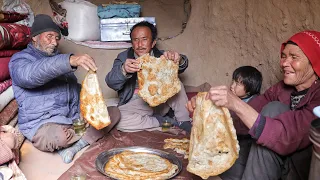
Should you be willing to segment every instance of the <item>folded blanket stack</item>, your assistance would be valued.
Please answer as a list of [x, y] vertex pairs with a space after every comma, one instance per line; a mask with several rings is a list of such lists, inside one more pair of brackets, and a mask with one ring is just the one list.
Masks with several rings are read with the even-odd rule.
[[[15, 128], [17, 132], [19, 131], [17, 126], [18, 112], [18, 106], [17, 102], [14, 97], [14, 94], [12, 86], [12, 81], [10, 76], [9, 67], [10, 58], [16, 53], [20, 51], [27, 46], [30, 41], [30, 28], [24, 25], [14, 23], [25, 19], [29, 14], [20, 14], [16, 12], [10, 12], [0, 11], [0, 59], [0, 115], [0, 127], [5, 125], [9, 125]], [[21, 133], [17, 133], [18, 139], [19, 139], [18, 148], [19, 149], [24, 139], [23, 135]]]
[[7, 164], [8, 168], [12, 170], [13, 174], [11, 179], [18, 179], [25, 180], [26, 178], [17, 165], [19, 162], [19, 150], [25, 138], [19, 131], [17, 125], [18, 115], [18, 106], [17, 102], [14, 98], [14, 94], [12, 86], [12, 81], [10, 76], [9, 67], [10, 58], [16, 53], [20, 51], [27, 46], [31, 39], [30, 34], [30, 28], [24, 25], [14, 23], [23, 20], [28, 17], [28, 14], [23, 14], [15, 12], [0, 11], [0, 69], [0, 129], [1, 133], [11, 133], [15, 134], [16, 143], [16, 147], [12, 151], [0, 138], [0, 165]]
[[11, 77], [10, 79], [9, 66], [10, 58], [16, 53], [20, 51], [27, 46], [30, 41], [30, 28], [24, 25], [14, 23], [27, 18], [28, 14], [23, 14], [15, 12], [0, 11], [0, 41], [2, 42], [0, 45], [0, 98], [0, 126], [10, 124], [15, 126], [17, 122], [10, 122], [13, 120], [18, 118], [14, 117], [17, 116], [18, 110], [18, 105], [14, 97]]

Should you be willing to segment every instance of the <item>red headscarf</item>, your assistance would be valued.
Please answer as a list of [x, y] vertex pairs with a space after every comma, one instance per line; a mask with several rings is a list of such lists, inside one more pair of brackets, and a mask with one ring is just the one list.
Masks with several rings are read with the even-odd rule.
[[288, 40], [284, 43], [282, 44], [280, 53], [282, 52], [284, 48], [288, 41], [291, 41], [297, 44], [307, 57], [311, 63], [313, 69], [318, 76], [320, 76], [320, 32], [314, 31], [302, 31], [304, 32], [300, 32], [294, 35]]

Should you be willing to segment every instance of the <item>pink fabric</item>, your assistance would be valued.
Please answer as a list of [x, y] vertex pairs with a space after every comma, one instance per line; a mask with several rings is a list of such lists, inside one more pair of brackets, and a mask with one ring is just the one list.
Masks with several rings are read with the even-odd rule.
[[0, 50], [0, 57], [10, 57], [15, 53], [21, 51], [19, 50]]
[[20, 49], [25, 48], [28, 43], [29, 43], [31, 39], [30, 34], [30, 28], [24, 25], [8, 23], [0, 23], [0, 32], [0, 49]]
[[17, 100], [12, 100], [0, 113], [0, 125], [7, 125], [15, 116], [18, 112], [18, 105], [16, 101]]
[[0, 165], [5, 163], [9, 161], [15, 157], [13, 152], [12, 151], [5, 143], [5, 142], [0, 139], [0, 150], [1, 148], [0, 152], [1, 150], [0, 157]]
[[1, 68], [0, 75], [0, 82], [2, 82], [9, 79], [10, 77], [9, 69], [8, 65], [10, 60], [10, 57], [3, 57], [5, 58], [0, 58], [0, 70]]
[[5, 23], [13, 23], [26, 19], [28, 15], [27, 13], [20, 13], [14, 12], [4, 11], [0, 11], [1, 19], [0, 17], [0, 22]]
[[[6, 144], [5, 142], [0, 139], [0, 164], [8, 163], [8, 167], [13, 171], [13, 178], [10, 179], [21, 180], [26, 180], [26, 178], [22, 171], [20, 169], [17, 164], [19, 163], [19, 149], [24, 139], [23, 135], [19, 132], [19, 130], [7, 125], [5, 126], [0, 126], [0, 133], [10, 133], [14, 134], [15, 138], [14, 138], [16, 146], [15, 145], [14, 149], [10, 149]], [[22, 135], [23, 139], [19, 137], [21, 137]]]
[[[291, 41], [297, 44], [304, 53], [308, 58], [312, 65], [313, 69], [318, 76], [320, 76], [320, 32], [314, 31], [302, 31], [304, 32], [300, 32], [292, 36], [288, 41]], [[281, 53], [285, 46], [287, 42], [287, 41], [281, 45]]]
[[11, 79], [7, 79], [9, 80], [6, 80], [2, 82], [0, 82], [0, 94], [9, 88], [12, 84], [12, 80]]

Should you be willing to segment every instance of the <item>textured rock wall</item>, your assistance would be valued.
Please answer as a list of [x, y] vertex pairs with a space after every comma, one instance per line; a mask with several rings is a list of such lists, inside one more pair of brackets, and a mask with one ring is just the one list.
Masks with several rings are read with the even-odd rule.
[[[162, 41], [158, 42], [158, 46], [163, 49], [173, 49], [187, 55], [190, 60], [190, 65], [186, 72], [181, 76], [184, 83], [190, 85], [198, 85], [204, 82], [208, 82], [213, 85], [230, 84], [233, 69], [243, 65], [251, 65], [257, 67], [262, 73], [264, 78], [263, 89], [265, 89], [282, 78], [279, 66], [279, 54], [280, 44], [295, 33], [305, 29], [312, 29], [320, 31], [320, 17], [318, 14], [320, 7], [320, 0], [287, 0], [283, 1], [273, 0], [234, 0], [230, 1], [220, 0], [190, 0], [192, 7], [190, 18], [184, 33], [170, 40]], [[143, 16], [156, 16], [160, 36], [171, 36], [176, 34], [180, 31], [181, 23], [184, 19], [183, 0], [141, 0], [139, 1], [143, 6]], [[87, 53], [95, 59], [99, 68], [98, 73], [99, 79], [105, 96], [110, 97], [117, 96], [115, 92], [107, 87], [104, 81], [105, 74], [110, 71], [114, 59], [121, 50], [111, 50], [91, 49], [86, 47], [80, 46], [68, 41], [62, 40], [60, 47], [61, 52]], [[41, 13], [51, 14], [50, 7], [48, 1], [26, 0], [36, 14]], [[79, 69], [76, 74], [81, 82], [85, 74], [85, 70]], [[92, 0], [96, 4], [105, 3], [108, 1]]]
[[257, 67], [262, 73], [264, 78], [263, 89], [264, 89], [282, 79], [279, 66], [280, 54], [279, 52], [281, 43], [286, 40], [295, 33], [307, 29], [312, 29], [320, 31], [320, 18], [317, 14], [320, 7], [320, 0], [288, 0], [284, 1], [270, 0], [235, 0], [231, 1], [215, 0], [198, 1], [192, 0], [192, 11], [188, 26], [184, 34], [171, 41], [166, 42], [165, 46], [175, 47], [178, 46], [180, 50], [188, 54], [190, 59], [190, 67], [183, 77], [185, 84], [198, 84], [201, 82], [206, 81], [214, 85], [226, 84], [230, 82], [233, 70], [239, 66], [246, 65], [251, 65]]

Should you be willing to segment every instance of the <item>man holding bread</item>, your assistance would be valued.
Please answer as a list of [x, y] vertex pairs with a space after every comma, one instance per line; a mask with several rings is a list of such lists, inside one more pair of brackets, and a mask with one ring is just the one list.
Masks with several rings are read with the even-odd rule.
[[[240, 146], [240, 150], [239, 157], [230, 169], [219, 176], [223, 179], [263, 180], [272, 179], [308, 179], [309, 169], [311, 160], [312, 148], [309, 136], [310, 122], [316, 118], [312, 111], [317, 106], [320, 104], [320, 84], [319, 80], [320, 72], [320, 32], [314, 31], [303, 31], [294, 35], [287, 41], [282, 44], [280, 64], [283, 74], [283, 80], [272, 86], [262, 94], [253, 99], [247, 104], [233, 94], [227, 86], [212, 87], [207, 94], [207, 99], [210, 99], [215, 105], [225, 107], [234, 112], [238, 116], [233, 118], [233, 123], [237, 132]], [[189, 111], [193, 111], [196, 105], [194, 97], [187, 105]]]
[[[108, 86], [118, 92], [119, 98], [120, 98], [119, 107], [121, 114], [121, 119], [117, 126], [117, 129], [123, 131], [138, 131], [158, 127], [165, 119], [169, 119], [174, 124], [187, 131], [191, 130], [191, 124], [189, 120], [189, 113], [183, 104], [187, 102], [187, 96], [184, 88], [181, 82], [181, 90], [175, 95], [162, 104], [154, 108], [150, 107], [142, 98], [138, 96], [138, 90], [137, 73], [140, 69], [139, 63], [136, 59], [148, 53], [157, 58], [164, 56], [167, 60], [172, 61], [179, 65], [178, 73], [183, 73], [188, 66], [188, 61], [187, 57], [174, 51], [162, 51], [156, 48], [157, 29], [154, 25], [146, 21], [135, 24], [131, 29], [130, 35], [132, 47], [123, 52], [118, 55], [114, 62], [112, 70], [108, 73], [105, 80]], [[162, 117], [168, 112], [170, 108], [173, 110], [176, 121], [169, 117]]]
[[[10, 73], [15, 97], [19, 105], [18, 123], [20, 131], [38, 150], [52, 152], [56, 150], [62, 156], [64, 163], [70, 163], [76, 153], [89, 144], [94, 142], [104, 135], [102, 131], [98, 131], [90, 126], [82, 137], [76, 134], [72, 126], [72, 121], [79, 118], [79, 100], [80, 86], [74, 73], [77, 69], [80, 66], [87, 70], [97, 70], [94, 60], [87, 54], [76, 55], [70, 54], [60, 54], [57, 49], [61, 37], [59, 28], [52, 20], [50, 16], [44, 14], [40, 14], [36, 16], [31, 29], [32, 42], [28, 44], [27, 48], [13, 55], [9, 64]], [[113, 128], [110, 125], [108, 129]]]

